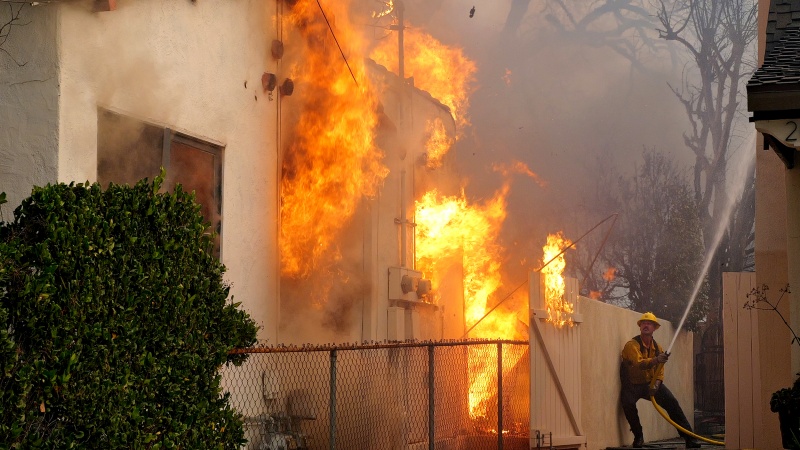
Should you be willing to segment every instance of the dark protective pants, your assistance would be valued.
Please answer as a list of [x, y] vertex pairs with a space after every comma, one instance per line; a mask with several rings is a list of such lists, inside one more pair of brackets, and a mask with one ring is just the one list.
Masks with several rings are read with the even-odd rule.
[[[643, 399], [649, 400], [649, 384], [637, 384], [623, 383], [621, 398], [622, 409], [635, 437], [643, 437], [641, 422], [640, 421], [636, 404], [638, 400]], [[665, 385], [662, 384], [654, 396], [656, 403], [667, 412], [671, 420], [692, 433], [693, 431], [678, 401]], [[681, 437], [685, 439], [690, 439], [690, 436], [678, 430]]]

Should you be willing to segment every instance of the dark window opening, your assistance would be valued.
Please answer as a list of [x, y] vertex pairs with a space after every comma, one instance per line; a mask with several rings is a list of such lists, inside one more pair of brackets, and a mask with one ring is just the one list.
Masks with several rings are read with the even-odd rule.
[[216, 232], [213, 249], [215, 256], [220, 257], [221, 251], [222, 215], [222, 147], [192, 137], [161, 126], [151, 124], [100, 108], [98, 112], [98, 168], [97, 179], [104, 187], [111, 183], [132, 185], [144, 178], [152, 179], [158, 175], [162, 166], [167, 170], [163, 188], [171, 192], [178, 183], [188, 192], [194, 192], [204, 218], [210, 224], [209, 231]]

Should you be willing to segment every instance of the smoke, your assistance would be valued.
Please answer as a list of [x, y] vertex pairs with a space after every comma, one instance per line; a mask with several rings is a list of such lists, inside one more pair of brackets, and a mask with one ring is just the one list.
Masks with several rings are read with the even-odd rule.
[[683, 108], [667, 84], [679, 85], [682, 73], [671, 61], [647, 62], [657, 70], [646, 76], [632, 69], [630, 61], [609, 49], [563, 38], [547, 19], [548, 12], [542, 3], [516, 0], [474, 2], [475, 12], [470, 19], [471, 4], [454, 0], [441, 0], [436, 2], [406, 1], [407, 17], [415, 17], [413, 11], [420, 7], [419, 25], [446, 44], [463, 47], [466, 56], [474, 60], [478, 68], [476, 86], [468, 113], [471, 124], [454, 148], [460, 171], [467, 182], [467, 196], [473, 199], [488, 199], [509, 174], [492, 169], [520, 162], [526, 165], [538, 178], [517, 174], [508, 198], [508, 214], [501, 239], [509, 252], [506, 267], [512, 270], [510, 285], [524, 280], [526, 271], [537, 266], [530, 261], [540, 261], [542, 248], [548, 233], [563, 229], [568, 237], [575, 238], [587, 230], [570, 218], [583, 208], [582, 202], [598, 169], [593, 166], [598, 153], [611, 154], [620, 165], [619, 173], [631, 173], [644, 145], [686, 157], [681, 162], [689, 165], [692, 161], [690, 151], [684, 151], [683, 132], [689, 125]]
[[[507, 198], [507, 216], [498, 243], [506, 249], [504, 292], [495, 293], [497, 299], [504, 298], [527, 279], [527, 271], [540, 267], [546, 235], [563, 229], [565, 237], [575, 239], [603, 217], [574, 220], [587, 205], [583, 203], [600, 169], [596, 164], [598, 153], [618, 162], [616, 173], [632, 173], [644, 146], [686, 156], [685, 165], [692, 163], [690, 151], [684, 151], [683, 133], [689, 126], [684, 109], [668, 86], [681, 84], [681, 67], [672, 60], [646, 62], [653, 70], [646, 76], [632, 68], [631, 62], [608, 48], [563, 37], [553, 26], [542, 3], [523, 0], [476, 1], [472, 4], [453, 0], [404, 0], [406, 26], [432, 35], [444, 44], [462, 49], [465, 56], [475, 62], [477, 71], [466, 117], [468, 124], [458, 131], [459, 138], [445, 160], [456, 166], [457, 182], [449, 181], [452, 196], [463, 186], [467, 199], [474, 204], [487, 203], [502, 186], [511, 186]], [[312, 323], [321, 324], [327, 329], [318, 331], [331, 339], [351, 330], [361, 304], [353, 299], [368, 297], [370, 289], [381, 289], [359, 275], [360, 267], [346, 268], [347, 255], [333, 255], [328, 263], [337, 268], [312, 283], [282, 281], [281, 299], [293, 299], [282, 304], [282, 336], [294, 327], [313, 328]], [[393, 32], [362, 21], [365, 36], [374, 40], [369, 47], [396, 40]], [[383, 148], [387, 161], [406, 148], [400, 143], [397, 149]], [[358, 2], [356, 8], [377, 9], [380, 1]], [[328, 301], [306, 310], [325, 294]], [[362, 232], [358, 224], [347, 230], [356, 234]], [[347, 249], [345, 235], [337, 249]], [[428, 180], [417, 180], [423, 186]]]

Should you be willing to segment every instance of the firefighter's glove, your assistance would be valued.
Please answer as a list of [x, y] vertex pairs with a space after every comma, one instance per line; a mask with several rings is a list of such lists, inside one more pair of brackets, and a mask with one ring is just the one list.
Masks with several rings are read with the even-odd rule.
[[660, 380], [656, 380], [654, 384], [655, 385], [650, 386], [649, 391], [649, 396], [651, 397], [655, 396], [662, 383], [662, 381]]
[[657, 355], [656, 358], [657, 363], [662, 364], [666, 363], [668, 361], [669, 355], [666, 353], [661, 353]]

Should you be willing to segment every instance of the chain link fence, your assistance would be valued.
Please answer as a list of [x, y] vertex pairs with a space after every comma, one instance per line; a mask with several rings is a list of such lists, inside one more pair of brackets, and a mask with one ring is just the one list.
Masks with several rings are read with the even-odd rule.
[[458, 341], [288, 347], [259, 347], [237, 351], [250, 356], [242, 366], [229, 365], [222, 369], [223, 388], [230, 394], [231, 404], [244, 418], [248, 450], [329, 449], [415, 449], [459, 450], [474, 449], [529, 449], [529, 349], [526, 341]]

